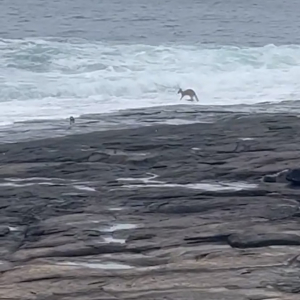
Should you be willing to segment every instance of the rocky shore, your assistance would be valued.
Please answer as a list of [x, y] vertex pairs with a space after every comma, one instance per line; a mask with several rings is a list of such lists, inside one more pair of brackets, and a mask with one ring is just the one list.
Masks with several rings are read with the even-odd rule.
[[282, 114], [238, 114], [223, 113], [216, 122], [180, 125], [156, 125], [137, 128], [110, 130], [34, 141], [0, 145], [0, 299], [83, 300], [118, 299], [227, 300], [299, 299], [300, 287], [300, 222], [299, 200], [300, 190], [286, 182], [284, 177], [264, 182], [261, 178], [287, 169], [300, 167], [300, 120], [296, 115]]

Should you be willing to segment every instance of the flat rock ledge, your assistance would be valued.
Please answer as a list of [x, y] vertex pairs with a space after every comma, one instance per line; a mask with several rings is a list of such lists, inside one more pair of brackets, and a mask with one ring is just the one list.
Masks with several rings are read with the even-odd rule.
[[296, 115], [280, 114], [263, 114], [251, 115], [225, 113], [214, 123], [182, 125], [156, 125], [132, 129], [114, 130], [28, 142], [0, 145], [0, 299], [81, 300], [119, 299], [226, 300], [298, 300], [300, 296], [300, 232], [299, 189], [285, 180], [286, 173], [291, 174], [288, 178], [297, 181], [299, 173], [288, 171], [300, 168], [300, 120]]

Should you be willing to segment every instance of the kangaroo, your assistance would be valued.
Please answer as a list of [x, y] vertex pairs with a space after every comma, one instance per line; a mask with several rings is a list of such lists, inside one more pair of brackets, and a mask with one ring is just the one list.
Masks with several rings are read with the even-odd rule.
[[183, 90], [180, 88], [178, 92], [178, 95], [180, 92], [181, 96], [180, 101], [184, 96], [188, 96], [191, 98], [187, 101], [194, 101], [194, 96], [196, 99], [196, 101], [200, 101], [199, 100], [194, 90], [191, 89]]

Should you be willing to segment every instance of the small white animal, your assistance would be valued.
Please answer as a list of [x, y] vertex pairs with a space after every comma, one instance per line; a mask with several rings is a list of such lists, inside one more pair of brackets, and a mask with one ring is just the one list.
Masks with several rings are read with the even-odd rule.
[[196, 101], [200, 101], [199, 100], [194, 90], [190, 89], [183, 90], [180, 88], [178, 92], [178, 95], [180, 92], [181, 96], [180, 101], [184, 96], [188, 96], [191, 98], [187, 101], [194, 101], [194, 96], [196, 99]]

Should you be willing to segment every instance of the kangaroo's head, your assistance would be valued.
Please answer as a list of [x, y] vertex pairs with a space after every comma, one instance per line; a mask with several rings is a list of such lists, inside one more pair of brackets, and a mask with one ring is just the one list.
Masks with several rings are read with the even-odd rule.
[[181, 93], [182, 93], [182, 89], [181, 88], [178, 90], [178, 94]]

